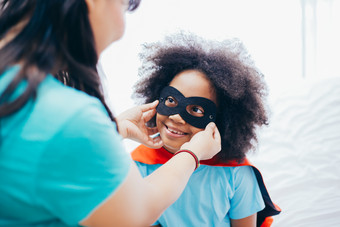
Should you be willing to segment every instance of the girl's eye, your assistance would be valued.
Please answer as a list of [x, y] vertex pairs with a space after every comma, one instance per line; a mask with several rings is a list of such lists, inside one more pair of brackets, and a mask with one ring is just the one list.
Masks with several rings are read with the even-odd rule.
[[188, 105], [187, 108], [186, 107], [188, 113], [194, 116], [199, 117], [203, 117], [204, 115], [204, 110], [201, 106], [193, 105]]
[[203, 110], [202, 110], [198, 107], [196, 106], [192, 108], [193, 112], [199, 113], [203, 114]]
[[170, 96], [168, 97], [167, 97], [165, 101], [165, 105], [169, 107], [176, 107], [177, 105], [177, 100]]

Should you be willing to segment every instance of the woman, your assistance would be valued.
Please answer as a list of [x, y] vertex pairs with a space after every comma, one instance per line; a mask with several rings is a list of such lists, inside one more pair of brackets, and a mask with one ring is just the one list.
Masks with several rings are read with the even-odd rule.
[[[0, 119], [1, 139], [0, 162], [0, 226], [146, 226], [152, 224], [169, 205], [175, 201], [183, 190], [199, 159], [210, 159], [220, 150], [220, 135], [213, 122], [181, 147], [185, 150], [192, 150], [179, 153], [155, 173], [143, 179], [122, 146], [121, 137], [134, 139], [154, 148], [162, 146], [160, 139], [153, 140], [147, 135], [155, 133], [155, 129], [147, 129], [144, 124], [155, 115], [156, 101], [130, 110], [115, 118], [106, 105], [96, 69], [96, 63], [101, 52], [112, 42], [120, 38], [124, 31], [124, 12], [136, 9], [140, 1], [110, 0], [25, 0], [2, 0], [0, 4]], [[121, 136], [117, 132], [116, 122]]]

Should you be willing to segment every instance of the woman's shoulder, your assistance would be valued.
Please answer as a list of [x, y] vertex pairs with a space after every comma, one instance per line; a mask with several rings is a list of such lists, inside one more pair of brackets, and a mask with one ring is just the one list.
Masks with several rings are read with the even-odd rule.
[[[64, 85], [52, 76], [47, 76], [45, 80], [39, 85], [37, 96], [34, 102], [33, 107], [30, 111], [30, 119], [29, 123], [40, 122], [49, 125], [48, 129], [49, 133], [55, 133], [59, 132], [65, 128], [70, 128], [68, 125], [75, 127], [80, 131], [83, 129], [94, 130], [105, 128], [109, 130], [114, 129], [113, 124], [108, 115], [102, 103], [96, 98], [70, 87]], [[35, 124], [31, 127], [44, 127], [39, 124]]]
[[47, 105], [49, 109], [61, 109], [66, 112], [75, 111], [79, 109], [83, 109], [85, 111], [84, 107], [93, 107], [98, 108], [102, 110], [106, 110], [105, 109], [101, 102], [95, 97], [89, 95], [82, 91], [67, 86], [63, 84], [52, 76], [50, 75], [45, 79], [40, 86], [38, 91], [38, 95], [44, 103], [44, 105]]

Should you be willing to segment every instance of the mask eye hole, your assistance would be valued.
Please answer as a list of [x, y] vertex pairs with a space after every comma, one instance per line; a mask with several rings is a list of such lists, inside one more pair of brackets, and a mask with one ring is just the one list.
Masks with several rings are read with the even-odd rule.
[[186, 107], [186, 111], [191, 115], [197, 117], [203, 117], [204, 115], [204, 111], [203, 107], [202, 107], [198, 105], [189, 105]]
[[177, 100], [171, 96], [168, 96], [165, 101], [165, 105], [168, 107], [176, 107], [178, 104]]

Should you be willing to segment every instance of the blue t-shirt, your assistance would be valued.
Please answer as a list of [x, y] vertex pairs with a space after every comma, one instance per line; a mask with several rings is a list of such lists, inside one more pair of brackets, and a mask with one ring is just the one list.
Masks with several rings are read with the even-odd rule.
[[[130, 168], [131, 158], [121, 145], [121, 138], [115, 129], [115, 125], [109, 118], [105, 109], [99, 100], [72, 88], [65, 86], [49, 74], [39, 86], [36, 99], [30, 101], [18, 112], [0, 120], [0, 209], [0, 226], [77, 226], [79, 222], [85, 218], [99, 205], [112, 194], [125, 179]], [[19, 68], [12, 67], [0, 76], [0, 95], [7, 85]], [[20, 94], [26, 85], [22, 83], [13, 96]]]
[[[155, 224], [160, 224], [164, 227], [183, 226], [207, 227], [206, 226], [222, 227], [230, 226], [230, 219], [239, 219], [247, 217], [261, 210], [265, 207], [263, 199], [253, 171], [252, 167], [248, 166], [232, 167], [222, 167], [201, 165], [191, 176], [185, 189], [177, 201], [168, 208], [161, 216]], [[147, 176], [157, 169], [161, 164], [150, 165], [142, 163], [136, 161], [140, 171], [143, 176]]]

